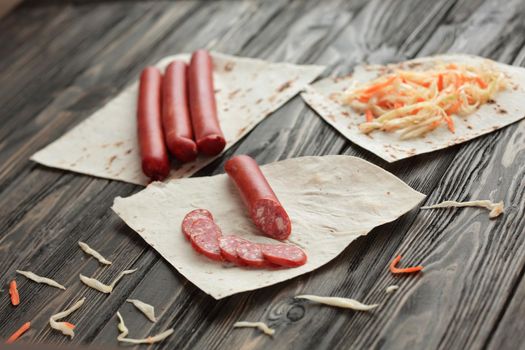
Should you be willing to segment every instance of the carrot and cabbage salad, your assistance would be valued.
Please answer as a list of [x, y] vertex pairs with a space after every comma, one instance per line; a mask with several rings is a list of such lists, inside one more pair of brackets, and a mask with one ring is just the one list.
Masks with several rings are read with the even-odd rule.
[[375, 130], [379, 130], [387, 132], [400, 131], [400, 139], [408, 139], [421, 136], [441, 126], [447, 126], [451, 132], [455, 133], [455, 127], [452, 115], [466, 116], [472, 113], [482, 105], [493, 98], [500, 91], [505, 89], [504, 75], [488, 64], [477, 67], [469, 65], [451, 64], [441, 63], [431, 69], [418, 71], [398, 70], [357, 87], [346, 91], [343, 95], [343, 104], [348, 105], [358, 112], [363, 113], [366, 121], [359, 125], [360, 130], [367, 134]]

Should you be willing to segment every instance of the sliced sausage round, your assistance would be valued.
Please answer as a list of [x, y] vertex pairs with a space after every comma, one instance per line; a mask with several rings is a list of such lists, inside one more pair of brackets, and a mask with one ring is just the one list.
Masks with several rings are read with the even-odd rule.
[[186, 238], [190, 239], [190, 231], [191, 227], [198, 219], [207, 218], [212, 220], [213, 222], [213, 217], [212, 215], [208, 210], [204, 209], [197, 209], [188, 213], [184, 218], [181, 225], [182, 231]]
[[226, 236], [221, 236], [219, 239], [219, 244], [222, 255], [224, 259], [237, 265], [243, 265], [238, 258], [237, 247], [242, 243], [246, 242], [248, 241], [237, 236], [231, 235]]
[[307, 260], [307, 256], [305, 252], [300, 248], [294, 245], [288, 244], [260, 244], [261, 248], [262, 254], [266, 260], [274, 264], [285, 267], [297, 267], [305, 264]]
[[238, 260], [242, 263], [247, 266], [256, 267], [267, 267], [270, 265], [265, 259], [262, 253], [260, 245], [256, 243], [248, 242], [250, 241], [246, 241], [238, 244], [236, 249], [237, 255]]
[[204, 255], [209, 258], [213, 260], [219, 261], [223, 261], [221, 254], [221, 251], [219, 247], [219, 236], [212, 234], [205, 233], [201, 234], [191, 235], [191, 243], [193, 248], [199, 253]]

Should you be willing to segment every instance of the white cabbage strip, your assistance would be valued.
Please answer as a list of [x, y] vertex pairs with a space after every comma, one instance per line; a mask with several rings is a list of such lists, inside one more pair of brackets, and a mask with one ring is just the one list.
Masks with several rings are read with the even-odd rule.
[[35, 282], [40, 283], [46, 284], [50, 286], [64, 290], [66, 289], [64, 286], [57, 282], [51, 279], [37, 275], [32, 272], [28, 271], [16, 270], [16, 272]]
[[463, 207], [481, 207], [489, 210], [489, 218], [496, 218], [504, 212], [504, 205], [503, 201], [496, 203], [489, 200], [477, 200], [473, 201], [460, 202], [454, 201], [445, 201], [441, 203], [429, 206], [420, 207], [423, 209], [436, 209], [440, 208]]
[[52, 328], [61, 331], [65, 335], [70, 336], [71, 340], [74, 336], [74, 330], [68, 326], [66, 322], [57, 322], [57, 320], [68, 316], [82, 306], [85, 301], [85, 297], [78, 301], [72, 306], [66, 310], [51, 316], [49, 320], [49, 323]]
[[112, 292], [116, 284], [121, 280], [123, 276], [129, 274], [133, 273], [138, 269], [133, 269], [131, 270], [126, 270], [121, 272], [110, 285], [107, 285], [93, 278], [87, 277], [81, 274], [79, 276], [81, 281], [88, 286], [101, 292], [104, 293], [108, 294]]
[[81, 249], [87, 254], [92, 256], [100, 262], [101, 264], [110, 265], [113, 263], [111, 262], [106, 259], [98, 252], [90, 247], [90, 246], [83, 242], [79, 241], [78, 243]]
[[155, 322], [157, 321], [154, 313], [154, 308], [152, 305], [148, 304], [136, 299], [128, 299], [127, 302], [131, 303], [148, 318], [151, 322]]
[[352, 309], [358, 311], [368, 311], [373, 309], [379, 306], [379, 304], [366, 305], [357, 301], [353, 299], [337, 297], [329, 297], [310, 295], [299, 295], [294, 298], [304, 299], [323, 304], [337, 307], [346, 308]]
[[117, 326], [120, 334], [117, 338], [118, 341], [127, 343], [136, 344], [151, 344], [159, 342], [165, 339], [173, 333], [174, 333], [174, 329], [169, 329], [159, 334], [142, 339], [138, 339], [126, 338], [129, 332], [120, 313], [116, 312], [119, 319], [119, 323]]
[[263, 332], [264, 333], [271, 336], [275, 333], [274, 329], [268, 327], [265, 323], [261, 322], [257, 322], [239, 321], [240, 322], [236, 322], [233, 326], [233, 328], [245, 328], [243, 327], [257, 328]]
[[391, 285], [386, 288], [386, 293], [388, 294], [392, 293], [400, 288], [398, 287], [400, 286], [395, 285]]

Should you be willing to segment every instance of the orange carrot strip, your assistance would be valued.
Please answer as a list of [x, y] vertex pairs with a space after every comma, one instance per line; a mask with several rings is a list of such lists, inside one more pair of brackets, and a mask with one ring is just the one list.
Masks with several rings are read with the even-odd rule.
[[10, 283], [9, 291], [11, 298], [11, 302], [13, 306], [15, 306], [19, 305], [20, 301], [19, 293], [17, 289], [17, 287], [16, 280], [12, 280]]
[[436, 128], [440, 125], [440, 121], [434, 121], [430, 126], [430, 127], [432, 130]]
[[378, 102], [377, 105], [382, 108], [387, 109], [391, 109], [393, 107], [391, 102], [389, 101], [382, 100]]
[[405, 104], [402, 102], [396, 102], [395, 101], [394, 106], [395, 109], [403, 107]]
[[451, 70], [456, 69], [457, 69], [457, 65], [452, 63], [450, 65], [449, 63], [446, 67], [449, 69], [453, 69]]
[[367, 94], [374, 93], [391, 84], [396, 78], [396, 76], [390, 76], [386, 81], [379, 83], [375, 84], [364, 90], [364, 93]]
[[402, 257], [400, 256], [402, 255], [399, 255], [391, 262], [390, 267], [390, 271], [394, 274], [401, 274], [418, 272], [423, 270], [423, 266], [418, 266], [406, 268], [397, 268], [396, 266], [400, 261]]
[[63, 324], [67, 327], [71, 329], [75, 329], [77, 327], [73, 324], [68, 322], [63, 322]]
[[367, 122], [369, 122], [373, 121], [374, 117], [374, 116], [371, 110], [369, 109], [367, 109], [365, 113], [365, 117]]
[[480, 77], [476, 77], [475, 79], [477, 83], [480, 87], [484, 89], [488, 87], [488, 86]]
[[460, 74], [456, 74], [456, 80], [455, 84], [456, 88], [457, 88], [461, 87], [464, 83], [465, 80], [463, 75]]
[[449, 130], [453, 133], [455, 133], [455, 125], [453, 120], [448, 114], [445, 118], [445, 120], [447, 124]]
[[365, 103], [367, 103], [371, 97], [373, 95], [371, 94], [363, 94], [358, 97], [358, 101]]
[[30, 328], [30, 322], [26, 322], [16, 331], [7, 339], [6, 344], [10, 344], [14, 342], [24, 333]]
[[438, 91], [442, 91], [443, 89], [443, 74], [439, 74], [438, 77], [437, 87]]
[[462, 103], [461, 100], [458, 99], [458, 101], [448, 109], [446, 111], [447, 114], [450, 115], [456, 113], [459, 109]]

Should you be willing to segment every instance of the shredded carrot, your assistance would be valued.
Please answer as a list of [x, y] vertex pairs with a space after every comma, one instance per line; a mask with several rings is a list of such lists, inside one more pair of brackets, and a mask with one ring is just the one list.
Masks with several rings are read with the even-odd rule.
[[383, 82], [378, 83], [371, 86], [364, 90], [364, 93], [367, 94], [372, 94], [391, 84], [396, 78], [396, 76], [391, 76]]
[[430, 125], [430, 129], [432, 130], [438, 127], [440, 127], [438, 126], [442, 123], [439, 121], [435, 121]]
[[400, 101], [396, 102], [395, 101], [393, 108], [395, 108], [395, 109], [403, 107], [405, 104], [402, 102], [398, 102]]
[[454, 122], [450, 116], [448, 114], [445, 118], [445, 120], [447, 124], [449, 130], [453, 133], [455, 133], [455, 126]]
[[71, 329], [75, 329], [77, 327], [73, 324], [68, 322], [63, 322], [63, 324], [67, 327]]
[[13, 306], [15, 306], [19, 305], [20, 301], [19, 292], [18, 292], [16, 280], [12, 280], [10, 283], [9, 291], [11, 298], [11, 302]]
[[451, 63], [446, 66], [447, 68], [452, 70], [457, 69], [457, 65], [452, 63]]
[[449, 115], [453, 114], [457, 112], [461, 106], [462, 102], [461, 100], [458, 100], [445, 112]]
[[475, 79], [479, 86], [484, 89], [488, 87], [487, 83], [480, 78], [481, 77], [476, 77]]
[[368, 122], [373, 121], [374, 117], [372, 112], [371, 110], [367, 110], [365, 114], [366, 121]]
[[438, 91], [442, 91], [443, 89], [443, 74], [439, 74], [438, 76], [437, 87]]
[[418, 272], [423, 270], [423, 266], [418, 266], [406, 268], [397, 268], [396, 266], [400, 261], [402, 257], [400, 256], [402, 255], [399, 255], [391, 262], [390, 267], [390, 271], [394, 274], [401, 274]]
[[14, 342], [23, 334], [30, 328], [30, 322], [26, 322], [16, 331], [7, 339], [6, 344], [10, 344]]

